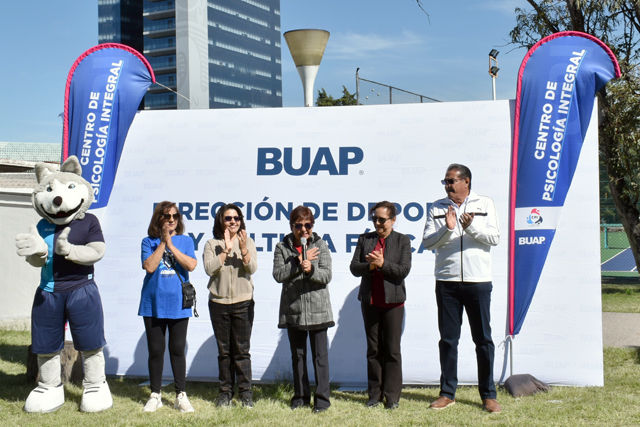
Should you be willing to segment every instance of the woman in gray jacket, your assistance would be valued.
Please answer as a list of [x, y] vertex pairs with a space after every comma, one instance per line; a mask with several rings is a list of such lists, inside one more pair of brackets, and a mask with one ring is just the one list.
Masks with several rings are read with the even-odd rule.
[[294, 382], [294, 395], [291, 402], [291, 410], [310, 405], [311, 396], [306, 362], [307, 356], [307, 336], [309, 337], [317, 387], [314, 396], [314, 412], [322, 412], [330, 407], [330, 397], [327, 330], [335, 325], [332, 312], [328, 284], [332, 278], [330, 250], [327, 245], [317, 234], [312, 232], [314, 221], [313, 214], [309, 208], [299, 205], [290, 213], [290, 227], [292, 232], [283, 239], [275, 248], [273, 276], [276, 281], [283, 284], [281, 296], [278, 327], [287, 329], [291, 352]]

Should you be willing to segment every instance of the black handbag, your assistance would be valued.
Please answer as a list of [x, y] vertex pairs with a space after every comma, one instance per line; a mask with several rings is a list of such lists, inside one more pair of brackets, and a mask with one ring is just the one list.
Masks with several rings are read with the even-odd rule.
[[182, 285], [182, 308], [185, 309], [193, 307], [194, 316], [199, 317], [196, 306], [197, 304], [196, 291], [194, 286], [189, 282], [184, 282], [181, 277], [175, 265], [174, 255], [168, 251], [166, 251], [167, 256]]

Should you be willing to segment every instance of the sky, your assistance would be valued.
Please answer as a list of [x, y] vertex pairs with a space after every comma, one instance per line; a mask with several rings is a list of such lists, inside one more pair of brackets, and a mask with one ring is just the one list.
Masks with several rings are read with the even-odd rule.
[[[315, 93], [322, 88], [337, 99], [341, 96], [343, 84], [352, 93], [356, 92], [355, 74], [357, 67], [361, 78], [378, 82], [447, 102], [491, 100], [492, 90], [488, 54], [491, 49], [497, 49], [500, 70], [496, 82], [496, 98], [500, 100], [515, 98], [517, 72], [526, 51], [508, 44], [509, 33], [515, 25], [515, 7], [528, 8], [527, 0], [423, 0], [422, 4], [429, 16], [420, 9], [414, 0], [281, 0], [281, 31], [310, 28], [330, 31], [330, 37], [315, 83]], [[31, 1], [0, 1], [0, 35], [4, 42], [0, 51], [0, 142], [61, 142], [62, 120], [59, 115], [64, 109], [64, 90], [69, 69], [79, 55], [98, 43], [97, 0], [29, 0]], [[301, 107], [303, 103], [302, 85], [286, 44], [282, 38], [283, 107]], [[371, 92], [371, 87], [361, 87], [361, 91]], [[380, 92], [377, 87], [370, 95], [375, 96]]]

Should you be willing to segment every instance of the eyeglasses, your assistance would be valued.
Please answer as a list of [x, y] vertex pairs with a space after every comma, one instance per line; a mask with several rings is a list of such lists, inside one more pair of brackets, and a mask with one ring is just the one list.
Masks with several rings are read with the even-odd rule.
[[164, 213], [162, 216], [163, 219], [167, 221], [173, 218], [174, 221], [176, 221], [180, 218], [180, 214], [178, 213], [174, 214]]
[[441, 184], [444, 185], [452, 185], [461, 180], [462, 179], [458, 179], [448, 178], [450, 179], [445, 179], [441, 180]]
[[385, 224], [386, 222], [387, 221], [391, 219], [392, 218], [386, 218], [374, 216], [373, 215], [372, 220], [375, 223], [381, 224]]
[[224, 219], [225, 222], [231, 222], [232, 218], [235, 222], [240, 222], [241, 218], [238, 216], [225, 216]]
[[301, 224], [299, 223], [295, 223], [294, 226], [296, 230], [302, 230], [303, 227], [303, 225], [306, 230], [310, 230], [313, 228], [314, 224], [310, 223]]

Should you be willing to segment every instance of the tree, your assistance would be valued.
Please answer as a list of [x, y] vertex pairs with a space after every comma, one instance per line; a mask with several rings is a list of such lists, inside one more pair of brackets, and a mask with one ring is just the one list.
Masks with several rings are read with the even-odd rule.
[[346, 87], [343, 84], [343, 95], [341, 98], [335, 99], [330, 95], [327, 94], [324, 88], [318, 91], [318, 96], [316, 100], [316, 106], [338, 106], [353, 105], [357, 105], [357, 101], [354, 94], [349, 93]]
[[520, 47], [530, 48], [542, 38], [556, 32], [572, 30], [591, 34], [606, 43], [617, 57], [622, 71], [622, 77], [611, 81], [597, 93], [599, 104], [599, 147], [601, 160], [606, 166], [610, 195], [626, 232], [639, 272], [640, 268], [640, 212], [638, 208], [640, 197], [640, 75], [638, 68], [640, 61], [640, 0], [526, 0], [533, 9], [515, 8], [517, 24], [510, 34], [512, 43]]

